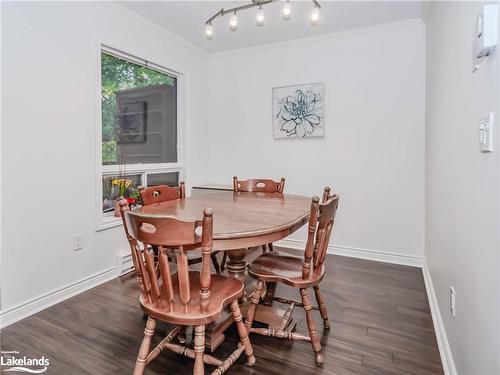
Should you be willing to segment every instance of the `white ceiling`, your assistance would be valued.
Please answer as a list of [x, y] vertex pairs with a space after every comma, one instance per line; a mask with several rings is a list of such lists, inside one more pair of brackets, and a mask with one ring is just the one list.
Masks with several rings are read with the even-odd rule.
[[215, 52], [254, 45], [275, 42], [362, 27], [404, 20], [423, 16], [425, 2], [421, 1], [332, 1], [318, 0], [322, 7], [319, 24], [313, 28], [309, 22], [310, 12], [313, 6], [312, 1], [303, 1], [291, 0], [292, 10], [292, 18], [288, 21], [282, 20], [281, 15], [282, 1], [263, 6], [265, 17], [265, 24], [262, 28], [255, 25], [255, 17], [257, 9], [246, 10], [239, 13], [239, 26], [236, 32], [230, 31], [228, 27], [229, 15], [217, 19], [213, 22], [214, 30], [213, 41], [206, 40], [204, 36], [204, 22], [222, 8], [228, 9], [239, 5], [251, 3], [242, 1], [118, 1], [121, 5], [139, 14], [143, 17], [210, 52]]

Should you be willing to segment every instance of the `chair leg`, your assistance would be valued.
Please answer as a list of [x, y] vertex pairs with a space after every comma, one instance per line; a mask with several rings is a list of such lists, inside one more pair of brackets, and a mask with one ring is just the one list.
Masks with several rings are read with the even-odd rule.
[[314, 288], [316, 300], [317, 301], [321, 316], [323, 320], [324, 328], [326, 329], [330, 329], [330, 324], [328, 316], [327, 308], [323, 298], [320, 292], [319, 285], [315, 285]]
[[222, 274], [221, 273], [220, 265], [219, 265], [217, 257], [217, 253], [211, 253], [211, 260], [215, 270], [218, 275]]
[[204, 364], [203, 357], [205, 346], [205, 325], [194, 326], [195, 337], [194, 340], [195, 362], [194, 366], [193, 375], [204, 375]]
[[274, 296], [276, 287], [276, 283], [274, 282], [267, 282], [266, 285], [266, 291], [265, 295], [263, 299], [263, 304], [269, 306], [272, 304], [272, 299]]
[[244, 348], [244, 351], [247, 357], [247, 366], [253, 366], [256, 360], [254, 355], [252, 346], [248, 336], [248, 332], [242, 319], [242, 315], [237, 300], [236, 300], [231, 303], [231, 310], [233, 319], [236, 324], [238, 332], [240, 337], [240, 341]]
[[270, 243], [266, 246], [268, 246], [270, 252], [273, 252], [274, 251], [273, 244], [274, 243]]
[[182, 326], [182, 328], [180, 330], [178, 335], [177, 336], [177, 340], [180, 342], [178, 343], [185, 344], [186, 342], [186, 334], [187, 326]]
[[250, 307], [248, 307], [247, 314], [245, 320], [245, 324], [247, 332], [249, 332], [252, 326], [255, 315], [256, 308], [260, 301], [261, 296], [263, 292], [264, 287], [264, 283], [262, 281], [258, 281], [258, 282], [252, 294]]
[[301, 288], [300, 291], [304, 308], [306, 314], [306, 318], [312, 345], [313, 349], [315, 353], [315, 359], [317, 364], [322, 364], [324, 361], [324, 357], [321, 351], [321, 347], [320, 338], [318, 334], [312, 313], [312, 305], [309, 296], [308, 290], [304, 288]]
[[146, 365], [146, 359], [150, 351], [151, 340], [155, 330], [156, 326], [156, 321], [149, 317], [146, 323], [144, 332], [144, 336], [138, 355], [134, 369], [133, 375], [143, 375]]

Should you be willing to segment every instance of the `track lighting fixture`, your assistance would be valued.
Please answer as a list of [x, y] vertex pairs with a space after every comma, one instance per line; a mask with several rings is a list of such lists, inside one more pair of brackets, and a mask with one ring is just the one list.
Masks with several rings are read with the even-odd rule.
[[[262, 6], [279, 0], [251, 0], [251, 3], [225, 10], [226, 9], [221, 9], [205, 22], [205, 36], [207, 40], [213, 40], [214, 28], [212, 25], [212, 21], [227, 14], [231, 14], [229, 21], [229, 29], [232, 31], [237, 31], [238, 27], [238, 17], [237, 12], [257, 7], [258, 9], [256, 16], [256, 25], [260, 27], [264, 26], [265, 17]], [[320, 11], [321, 7], [317, 0], [312, 0], [314, 7], [311, 12], [310, 17], [310, 22], [312, 26], [317, 25], [320, 17]], [[290, 0], [285, 0], [282, 9], [282, 16], [283, 20], [290, 20], [291, 16], [291, 7]]]

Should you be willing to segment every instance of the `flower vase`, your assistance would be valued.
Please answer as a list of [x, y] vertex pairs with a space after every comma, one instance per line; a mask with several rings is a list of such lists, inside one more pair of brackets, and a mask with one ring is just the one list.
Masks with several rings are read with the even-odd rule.
[[121, 209], [119, 204], [120, 200], [124, 199], [124, 197], [122, 196], [118, 197], [114, 200], [114, 216], [117, 217], [121, 217]]

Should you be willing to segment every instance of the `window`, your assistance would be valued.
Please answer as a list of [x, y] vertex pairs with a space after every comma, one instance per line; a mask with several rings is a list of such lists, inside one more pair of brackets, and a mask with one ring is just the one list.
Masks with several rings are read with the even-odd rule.
[[158, 66], [120, 52], [108, 48], [101, 50], [101, 164], [99, 168], [102, 182], [99, 214], [101, 228], [117, 225], [121, 221], [114, 216], [114, 202], [119, 196], [136, 198], [138, 194], [137, 188], [141, 185], [150, 186], [162, 184], [177, 185], [183, 170], [178, 146], [179, 142], [178, 109], [178, 76]]

